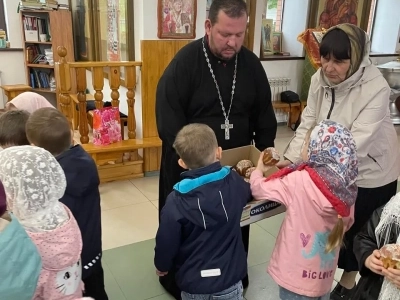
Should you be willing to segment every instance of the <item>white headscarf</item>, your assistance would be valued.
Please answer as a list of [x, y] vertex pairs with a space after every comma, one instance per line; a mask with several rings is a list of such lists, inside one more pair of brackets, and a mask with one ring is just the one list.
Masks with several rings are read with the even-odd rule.
[[26, 230], [33, 232], [38, 232], [48, 230], [52, 230], [66, 222], [69, 218], [68, 214], [63, 205], [59, 200], [64, 194], [66, 187], [66, 180], [65, 175], [61, 167], [55, 158], [47, 151], [41, 148], [33, 146], [17, 146], [2, 150], [0, 157], [0, 179], [3, 184], [6, 193], [9, 210], [13, 213]]
[[7, 107], [11, 104], [15, 106], [18, 110], [24, 110], [30, 112], [28, 113], [32, 113], [40, 108], [49, 107], [56, 108], [45, 98], [39, 94], [32, 92], [25, 92], [20, 94], [14, 98], [6, 104]]
[[[387, 244], [392, 243], [391, 238], [396, 235], [397, 239], [396, 244], [400, 244], [400, 193], [398, 193], [386, 204], [382, 212], [379, 223], [375, 230], [375, 233], [379, 249], [383, 246]], [[400, 300], [400, 293], [398, 288], [388, 280], [385, 277], [380, 293], [379, 300]]]

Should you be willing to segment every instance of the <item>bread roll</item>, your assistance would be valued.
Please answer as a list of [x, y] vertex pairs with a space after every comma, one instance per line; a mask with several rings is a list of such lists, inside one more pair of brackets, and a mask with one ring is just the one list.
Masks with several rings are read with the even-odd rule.
[[400, 269], [400, 245], [394, 244], [388, 244], [383, 246], [380, 250], [381, 257], [380, 259], [383, 263], [384, 268], [386, 269], [391, 268], [396, 269]]
[[239, 175], [243, 176], [244, 177], [247, 170], [248, 169], [255, 166], [253, 164], [250, 160], [242, 160], [237, 163], [236, 168], [235, 168]]
[[250, 179], [251, 173], [257, 168], [255, 167], [251, 167], [247, 169], [244, 176], [246, 180], [247, 179]]
[[275, 148], [271, 147], [264, 150], [263, 161], [264, 165], [268, 166], [272, 166], [276, 165], [279, 161], [280, 160], [280, 156]]

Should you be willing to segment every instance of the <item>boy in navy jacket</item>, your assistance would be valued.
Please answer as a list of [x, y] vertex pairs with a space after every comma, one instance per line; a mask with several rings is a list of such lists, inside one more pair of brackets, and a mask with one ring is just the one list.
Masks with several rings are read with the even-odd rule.
[[66, 174], [67, 186], [64, 196], [59, 200], [69, 208], [77, 221], [82, 234], [83, 246], [81, 257], [82, 261], [82, 277], [85, 287], [84, 296], [91, 297], [97, 300], [108, 300], [104, 285], [104, 275], [101, 260], [102, 253], [101, 226], [101, 214], [99, 185], [100, 183], [97, 168], [95, 163], [88, 153], [79, 145], [71, 146], [72, 138], [69, 123], [65, 116], [59, 110], [52, 108], [41, 108], [32, 113], [26, 124], [26, 132], [28, 140], [32, 144], [45, 149], [54, 155]]
[[173, 146], [180, 158], [178, 162], [180, 166], [190, 171], [182, 173], [182, 180], [174, 186], [174, 190], [169, 195], [161, 212], [160, 223], [156, 238], [155, 257], [155, 267], [159, 276], [164, 276], [171, 270], [175, 270], [177, 284], [182, 291], [182, 299], [205, 299], [212, 296], [219, 296], [225, 299], [242, 299], [243, 289], [241, 281], [247, 271], [246, 255], [241, 236], [240, 221], [243, 208], [252, 197], [249, 184], [235, 172], [226, 167], [222, 167], [219, 161], [222, 150], [218, 146], [215, 134], [209, 126], [202, 124], [191, 124], [186, 126], [178, 133]]

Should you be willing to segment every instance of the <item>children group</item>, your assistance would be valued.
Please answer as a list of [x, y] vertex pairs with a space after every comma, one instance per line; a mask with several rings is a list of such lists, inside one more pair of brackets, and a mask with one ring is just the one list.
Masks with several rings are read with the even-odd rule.
[[25, 92], [8, 102], [0, 117], [0, 145], [2, 149], [0, 156], [0, 257], [2, 261], [0, 276], [0, 298], [10, 300], [89, 299], [104, 300], [108, 299], [104, 286], [104, 277], [102, 265], [101, 214], [100, 206], [99, 179], [97, 168], [93, 160], [80, 145], [74, 145], [72, 133], [68, 120], [43, 97], [35, 93]]
[[[204, 124], [191, 124], [182, 128], [177, 135], [173, 146], [179, 157], [178, 165], [188, 170], [181, 175], [181, 181], [174, 186], [161, 213], [159, 228], [157, 233], [154, 259], [157, 276], [164, 276], [171, 272], [176, 273], [176, 282], [181, 291], [182, 300], [197, 299], [243, 300], [242, 280], [247, 272], [247, 260], [241, 236], [240, 223], [243, 207], [252, 199], [267, 199], [281, 203], [286, 207], [286, 212], [267, 271], [279, 288], [279, 296], [281, 300], [300, 299], [329, 300], [340, 249], [343, 245], [343, 234], [352, 227], [354, 220], [354, 206], [357, 196], [358, 165], [356, 144], [351, 131], [339, 123], [329, 120], [323, 120], [308, 131], [302, 147], [302, 161], [283, 168], [266, 178], [262, 175], [269, 169], [264, 165], [261, 153], [256, 169], [252, 172], [249, 185], [230, 167], [221, 165], [220, 161], [222, 153], [213, 130]], [[362, 297], [351, 299], [378, 299], [389, 300], [400, 299], [400, 270], [383, 268], [379, 250], [383, 245], [400, 242], [400, 193], [391, 199], [385, 206], [378, 209], [354, 240], [354, 252], [359, 263], [361, 278], [357, 286]]]
[[[357, 148], [351, 132], [341, 124], [326, 119], [310, 129], [303, 143], [302, 161], [284, 168], [266, 178], [262, 175], [269, 169], [263, 163], [262, 152], [256, 168], [252, 173], [249, 184], [231, 168], [220, 164], [222, 151], [211, 128], [203, 124], [191, 124], [182, 128], [177, 135], [173, 146], [179, 156], [178, 164], [189, 171], [182, 173], [182, 180], [175, 185], [162, 211], [157, 235], [154, 260], [157, 274], [164, 277], [172, 269], [176, 274], [176, 281], [182, 292], [182, 299], [243, 300], [242, 280], [247, 271], [247, 257], [241, 237], [240, 223], [243, 207], [253, 199], [267, 199], [281, 203], [286, 207], [286, 212], [267, 271], [279, 287], [279, 299], [329, 299], [339, 253], [345, 232], [352, 226], [354, 219], [354, 205], [357, 195], [356, 179], [358, 174]], [[9, 300], [80, 299], [87, 297], [97, 300], [108, 299], [104, 286], [104, 276], [102, 267], [101, 222], [99, 179], [96, 164], [80, 145], [74, 145], [68, 120], [43, 97], [27, 91], [10, 101], [0, 117], [0, 145], [3, 149], [0, 155], [0, 257], [3, 261], [0, 276], [0, 298]], [[399, 299], [400, 271], [383, 268], [379, 250], [383, 245], [400, 242], [400, 195], [395, 195], [385, 206], [378, 209], [355, 239], [354, 250], [359, 263], [361, 278], [359, 285], [370, 299]]]

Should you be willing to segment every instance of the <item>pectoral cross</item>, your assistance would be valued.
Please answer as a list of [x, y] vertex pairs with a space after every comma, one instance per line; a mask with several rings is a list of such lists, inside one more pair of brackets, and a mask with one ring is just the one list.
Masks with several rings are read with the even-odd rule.
[[221, 124], [221, 129], [225, 130], [225, 140], [229, 140], [230, 138], [230, 129], [234, 128], [233, 127], [233, 124], [229, 124], [229, 120], [227, 119], [226, 119], [224, 124]]

